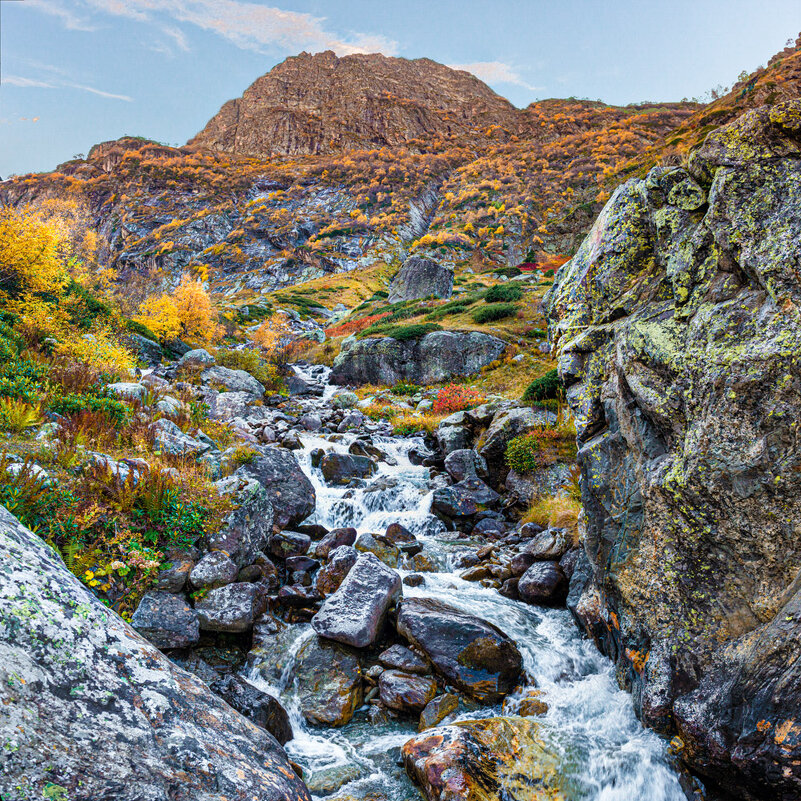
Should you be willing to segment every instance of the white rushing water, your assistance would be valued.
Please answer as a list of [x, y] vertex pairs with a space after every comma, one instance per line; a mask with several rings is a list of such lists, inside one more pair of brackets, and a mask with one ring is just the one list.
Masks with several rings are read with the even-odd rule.
[[[425, 553], [438, 559], [443, 572], [425, 574], [425, 584], [417, 588], [403, 587], [405, 597], [433, 597], [493, 623], [515, 641], [523, 656], [525, 671], [550, 709], [538, 719], [547, 740], [563, 751], [566, 778], [576, 801], [685, 801], [675, 772], [668, 762], [664, 740], [642, 727], [634, 714], [631, 697], [616, 685], [612, 663], [599, 653], [591, 642], [583, 638], [566, 610], [533, 607], [501, 596], [496, 591], [462, 579], [450, 569], [450, 555], [471, 547], [469, 540], [456, 540], [430, 512], [431, 498], [428, 470], [409, 462], [409, 450], [422, 444], [420, 439], [385, 437], [372, 440], [390, 458], [379, 463], [379, 471], [359, 488], [329, 487], [311, 464], [311, 452], [316, 448], [345, 452], [355, 436], [343, 434], [335, 444], [319, 436], [301, 436], [305, 448], [297, 455], [317, 494], [316, 512], [310, 520], [330, 528], [352, 525], [359, 532], [383, 532], [387, 525], [397, 521], [412, 531], [425, 546]], [[263, 689], [279, 696], [290, 714], [295, 738], [285, 746], [289, 756], [303, 766], [310, 778], [335, 776], [330, 788], [346, 783], [340, 792], [358, 799], [372, 796], [399, 801], [421, 798], [396, 762], [398, 748], [417, 731], [413, 722], [369, 724], [363, 715], [341, 729], [313, 729], [302, 719], [291, 675], [292, 661], [289, 657], [279, 686], [269, 686], [254, 672], [249, 678]], [[500, 707], [482, 707], [460, 716], [474, 718], [501, 715]], [[313, 634], [310, 625], [297, 625], [294, 652]]]

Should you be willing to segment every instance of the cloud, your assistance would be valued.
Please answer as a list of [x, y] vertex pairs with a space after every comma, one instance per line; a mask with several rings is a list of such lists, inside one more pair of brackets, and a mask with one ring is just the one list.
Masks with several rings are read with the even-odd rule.
[[503, 83], [517, 85], [532, 91], [536, 91], [543, 88], [533, 86], [527, 83], [512, 66], [500, 61], [493, 61], [489, 62], [479, 62], [457, 65], [447, 65], [454, 69], [469, 72], [488, 84]]
[[2, 84], [16, 86], [26, 88], [43, 88], [48, 89], [69, 88], [87, 92], [106, 98], [132, 102], [132, 98], [126, 95], [111, 93], [93, 87], [64, 80], [55, 80], [51, 79], [46, 81], [15, 75], [5, 75], [2, 79]]
[[59, 18], [67, 29], [86, 31], [95, 31], [97, 28], [86, 20], [77, 15], [74, 11], [64, 6], [61, 0], [27, 0], [26, 6], [37, 9], [42, 12]]
[[95, 23], [97, 12], [153, 24], [173, 40], [180, 49], [189, 50], [184, 34], [180, 29], [164, 24], [164, 17], [180, 23], [190, 24], [221, 36], [240, 48], [262, 51], [272, 48], [287, 52], [332, 50], [339, 55], [376, 52], [394, 56], [398, 51], [398, 43], [382, 35], [355, 32], [344, 38], [326, 29], [325, 18], [241, 0], [76, 0], [69, 11], [61, 5], [62, 0], [32, 0], [33, 7], [62, 19], [66, 26], [88, 30]]

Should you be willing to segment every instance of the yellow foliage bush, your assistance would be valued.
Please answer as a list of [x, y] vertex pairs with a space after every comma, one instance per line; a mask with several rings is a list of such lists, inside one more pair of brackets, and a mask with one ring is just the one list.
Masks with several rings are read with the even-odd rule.
[[100, 329], [82, 336], [75, 333], [67, 334], [61, 342], [55, 347], [55, 356], [64, 357], [84, 363], [99, 371], [117, 373], [131, 369], [136, 366], [136, 358], [126, 347], [121, 344], [110, 330], [104, 329]]
[[185, 276], [173, 293], [149, 298], [142, 304], [141, 313], [136, 319], [164, 340], [180, 337], [194, 343], [208, 343], [214, 341], [219, 332], [217, 313], [212, 304], [210, 296], [201, 282]]

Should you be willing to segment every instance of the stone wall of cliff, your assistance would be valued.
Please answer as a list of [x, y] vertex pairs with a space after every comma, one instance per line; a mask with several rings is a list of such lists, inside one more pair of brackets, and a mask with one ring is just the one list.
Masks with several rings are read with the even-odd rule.
[[576, 417], [583, 488], [585, 559], [571, 582], [570, 606], [582, 623], [616, 662], [620, 681], [630, 687], [644, 722], [677, 738], [673, 744], [691, 770], [741, 799], [790, 799], [801, 795], [801, 454], [799, 428], [801, 413], [801, 101], [791, 101], [751, 111], [710, 135], [684, 167], [655, 167], [644, 180], [631, 180], [617, 189], [574, 258], [562, 268], [546, 300], [568, 401]]

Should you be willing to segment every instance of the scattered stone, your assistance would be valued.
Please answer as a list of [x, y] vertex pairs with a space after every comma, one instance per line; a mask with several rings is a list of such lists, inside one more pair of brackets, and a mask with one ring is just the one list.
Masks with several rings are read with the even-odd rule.
[[191, 571], [189, 578], [191, 585], [196, 589], [212, 589], [236, 582], [239, 571], [235, 563], [223, 551], [214, 551], [209, 553], [200, 560]]
[[282, 559], [286, 559], [293, 556], [304, 555], [308, 552], [311, 544], [311, 539], [307, 534], [291, 531], [282, 531], [271, 536], [269, 542], [269, 550], [272, 555]]
[[126, 382], [107, 384], [107, 389], [119, 398], [129, 401], [143, 401], [147, 393], [147, 388], [140, 383]]
[[257, 594], [253, 584], [237, 582], [209, 591], [195, 607], [202, 630], [218, 632], [245, 632], [251, 628], [257, 611]]
[[434, 679], [423, 676], [406, 673], [396, 670], [384, 670], [379, 679], [379, 688], [381, 701], [388, 707], [403, 712], [421, 712], [424, 708], [436, 695], [437, 685]]
[[356, 540], [357, 534], [356, 529], [351, 527], [333, 529], [323, 536], [322, 540], [316, 545], [314, 552], [315, 557], [319, 559], [327, 559], [333, 550], [343, 545], [353, 545]]
[[325, 597], [335, 592], [340, 587], [346, 576], [358, 559], [358, 553], [352, 546], [342, 545], [334, 549], [330, 554], [328, 563], [321, 568], [316, 577], [315, 584], [318, 594]]
[[429, 666], [421, 657], [408, 648], [399, 644], [395, 644], [388, 649], [382, 652], [379, 656], [379, 660], [384, 667], [399, 670], [408, 673], [421, 674], [425, 674], [429, 672]]
[[329, 452], [321, 460], [320, 467], [325, 481], [330, 485], [346, 485], [354, 478], [365, 478], [375, 473], [377, 469], [376, 465], [369, 457]]
[[400, 549], [381, 535], [366, 533], [359, 535], [354, 545], [355, 549], [362, 553], [371, 553], [378, 557], [378, 559], [391, 568], [397, 568], [400, 556]]
[[518, 593], [521, 600], [533, 604], [558, 605], [563, 603], [566, 599], [568, 590], [568, 583], [558, 562], [551, 561], [533, 563], [520, 578], [518, 585]]
[[447, 693], [434, 698], [428, 703], [421, 713], [418, 728], [418, 732], [438, 725], [450, 715], [456, 712], [459, 706], [459, 697], [455, 694], [451, 693]]
[[198, 616], [182, 597], [168, 593], [156, 591], [145, 593], [131, 619], [131, 625], [157, 647], [161, 649], [185, 648], [199, 641], [199, 623]]
[[178, 367], [207, 367], [217, 364], [215, 359], [207, 350], [200, 348], [196, 348], [185, 353], [178, 361]]
[[360, 555], [336, 592], [328, 597], [320, 610], [312, 620], [312, 626], [319, 635], [358, 648], [363, 648], [373, 644], [381, 631], [388, 609], [401, 595], [401, 579], [397, 573], [387, 567], [372, 553]]
[[450, 683], [479, 700], [494, 704], [514, 688], [522, 670], [522, 656], [513, 641], [494, 625], [441, 602], [430, 599], [411, 598], [400, 602], [397, 618], [397, 631], [426, 655], [435, 670]]

